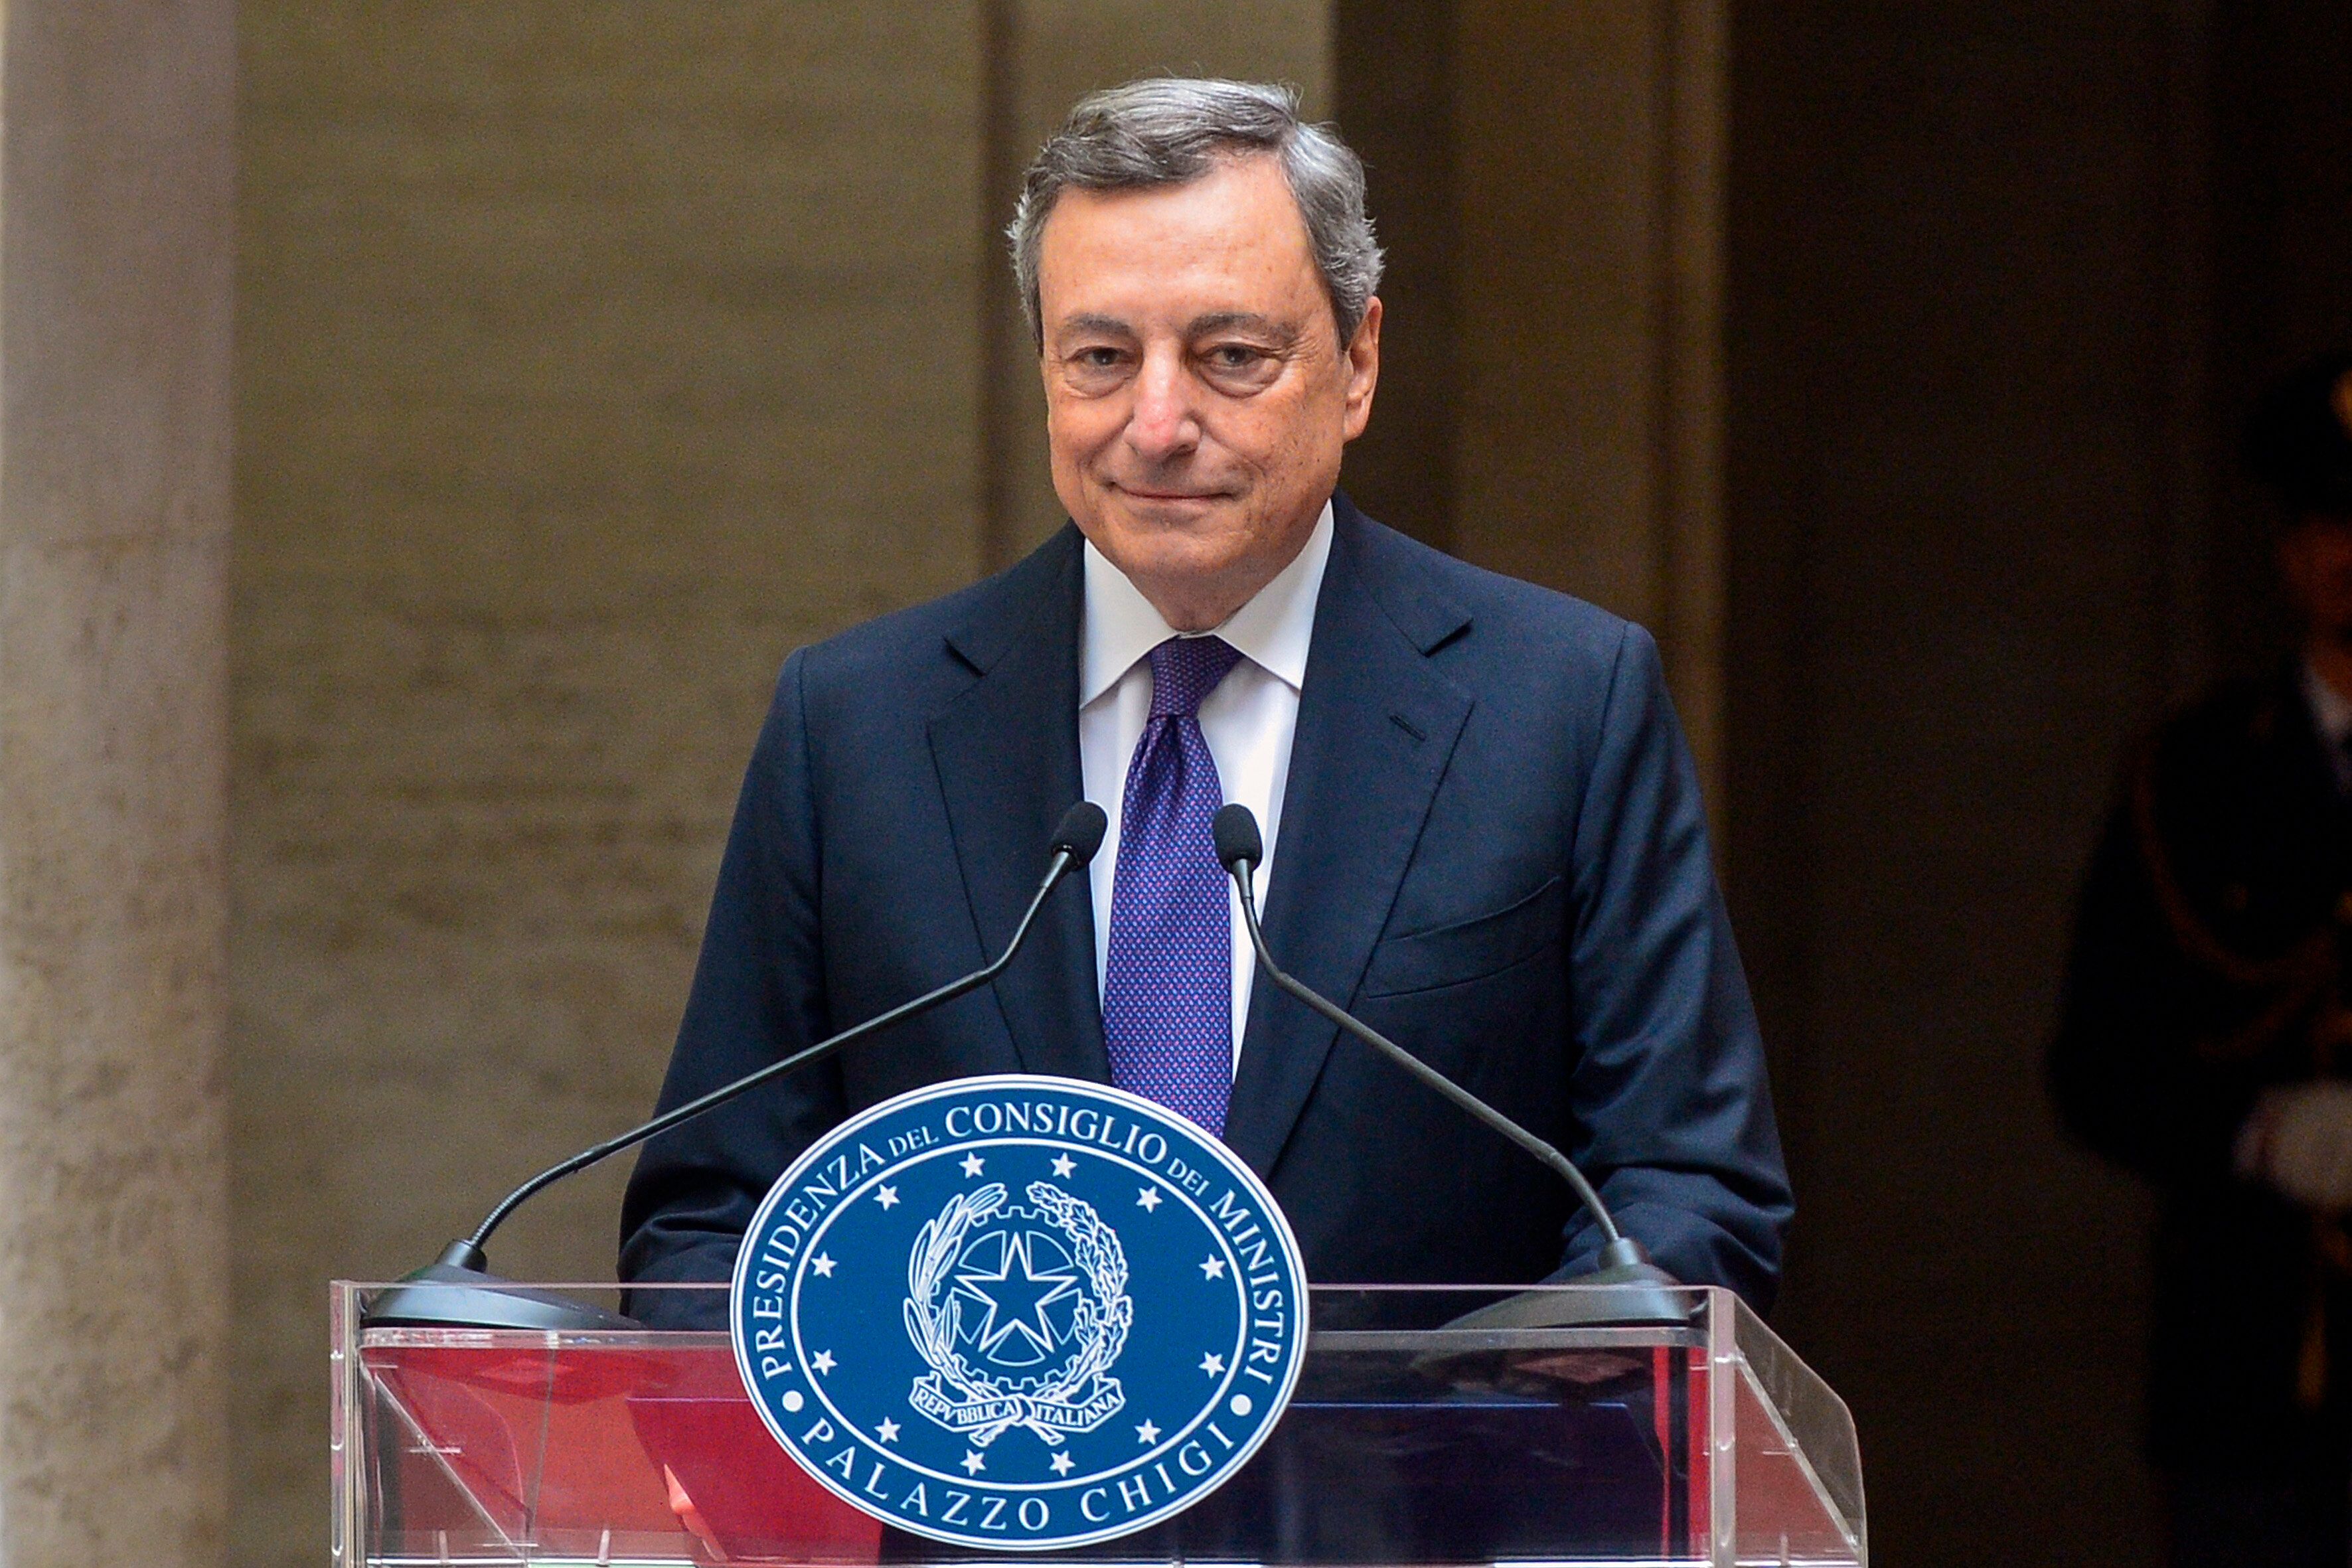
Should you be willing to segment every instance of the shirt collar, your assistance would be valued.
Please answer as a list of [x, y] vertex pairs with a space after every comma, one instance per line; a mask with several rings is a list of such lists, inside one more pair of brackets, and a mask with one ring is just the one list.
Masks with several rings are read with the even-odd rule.
[[[1305, 546], [1289, 564], [1213, 632], [1252, 661], [1297, 691], [1302, 688], [1317, 603], [1333, 538], [1333, 510], [1328, 500]], [[1086, 707], [1117, 684], [1151, 648], [1176, 634], [1134, 584], [1088, 542], [1084, 548], [1084, 605], [1079, 706]]]
[[2329, 683], [2309, 662], [2303, 667], [2302, 688], [2320, 736], [2331, 748], [2341, 749], [2352, 736], [2352, 704]]

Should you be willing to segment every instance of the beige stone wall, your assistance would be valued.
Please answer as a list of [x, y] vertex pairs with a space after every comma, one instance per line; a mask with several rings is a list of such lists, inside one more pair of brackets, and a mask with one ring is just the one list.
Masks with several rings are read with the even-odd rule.
[[157, 7], [127, 0], [13, 0], [5, 9], [0, 153], [0, 1560], [16, 1568], [113, 1562], [202, 1568], [219, 1562], [225, 1518], [222, 1377], [227, 1312], [223, 1071], [224, 623], [228, 508], [232, 8], [223, 0]]
[[[235, 655], [235, 1192], [238, 1229], [237, 1562], [311, 1563], [324, 1549], [325, 1280], [414, 1268], [530, 1171], [646, 1110], [668, 1050], [736, 785], [778, 663], [793, 644], [966, 582], [979, 570], [979, 23], [970, 5], [335, 3], [249, 0], [243, 12]], [[610, 1278], [620, 1170], [552, 1191], [499, 1235], [493, 1265], [525, 1277]]]
[[1454, 549], [1475, 563], [1579, 595], [1643, 624], [1659, 638], [1675, 696], [1722, 830], [1721, 255], [1727, 9], [1724, 0], [1653, 0], [1642, 5], [1559, 6], [1534, 0], [1454, 0], [1453, 132], [1457, 162], [1454, 364], [1457, 379]]

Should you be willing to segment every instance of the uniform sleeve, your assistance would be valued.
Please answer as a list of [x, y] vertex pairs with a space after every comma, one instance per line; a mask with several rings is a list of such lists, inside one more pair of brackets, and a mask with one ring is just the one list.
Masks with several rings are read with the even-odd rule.
[[2227, 1173], [2234, 1140], [2261, 1087], [2259, 1065], [2215, 1046], [2248, 1020], [2248, 1007], [2182, 953], [2164, 914], [2138, 837], [2127, 795], [2111, 814], [2084, 880], [2065, 970], [2060, 1023], [2047, 1054], [2049, 1079], [2056, 1107], [2067, 1129], [2090, 1148], [2161, 1184], [2215, 1179]]
[[[1728, 1284], [1761, 1309], [1774, 1295], [1792, 1205], [1774, 1119], [1760, 1036], [1714, 869], [1696, 773], [1672, 707], [1654, 642], [1639, 627], [1627, 626], [1618, 651], [1594, 762], [1577, 823], [1571, 873], [1574, 921], [1569, 939], [1576, 1051], [1569, 1098], [1582, 1136], [1576, 1153], [1622, 1227], [1678, 1279]], [[1581, 1215], [1567, 1227], [1562, 1275], [1587, 1268], [1602, 1237]]]
[[[749, 766], [721, 864], [695, 977], [658, 1102], [665, 1111], [822, 1039], [828, 1032], [818, 922], [822, 869], [805, 710], [806, 652], [788, 659]], [[761, 1197], [789, 1162], [844, 1115], [837, 1063], [827, 1061], [763, 1087], [648, 1142], [628, 1185], [622, 1212], [620, 1272], [623, 1281], [722, 1281], [730, 1278], [737, 1249]], [[723, 1312], [678, 1293], [634, 1291], [625, 1310], [655, 1327], [717, 1326]]]

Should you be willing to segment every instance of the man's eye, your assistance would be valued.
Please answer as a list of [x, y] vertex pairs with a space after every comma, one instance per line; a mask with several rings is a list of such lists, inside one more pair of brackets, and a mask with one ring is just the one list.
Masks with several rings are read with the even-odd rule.
[[1216, 368], [1227, 370], [1242, 370], [1251, 368], [1264, 357], [1257, 349], [1239, 344], [1226, 344], [1218, 346], [1211, 351], [1210, 361]]
[[1121, 356], [1119, 351], [1112, 347], [1097, 346], [1080, 349], [1074, 357], [1075, 363], [1085, 369], [1106, 370], [1116, 368], [1120, 362]]

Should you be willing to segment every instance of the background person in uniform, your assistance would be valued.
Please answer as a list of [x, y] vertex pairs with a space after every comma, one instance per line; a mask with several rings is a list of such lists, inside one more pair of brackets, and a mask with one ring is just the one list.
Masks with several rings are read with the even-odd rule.
[[1159, 79], [1089, 97], [1031, 165], [1013, 233], [1015, 270], [1041, 356], [1054, 484], [1074, 523], [998, 577], [792, 655], [750, 766], [661, 1104], [675, 1105], [976, 967], [1003, 945], [1036, 880], [1053, 825], [1081, 796], [1108, 809], [1111, 834], [1087, 877], [1055, 893], [1030, 945], [996, 984], [648, 1143], [624, 1205], [624, 1279], [724, 1279], [755, 1205], [793, 1157], [846, 1115], [910, 1088], [976, 1073], [1033, 1071], [1117, 1083], [1174, 1108], [1219, 1135], [1269, 1182], [1316, 1280], [1522, 1282], [1585, 1265], [1601, 1238], [1553, 1173], [1269, 985], [1260, 987], [1209, 826], [1222, 803], [1246, 803], [1264, 826], [1265, 932], [1286, 967], [1585, 1163], [1625, 1229], [1679, 1278], [1770, 1298], [1790, 1205], [1754, 1015], [1715, 878], [1696, 776], [1648, 635], [1594, 606], [1456, 563], [1363, 517], [1337, 489], [1342, 450], [1371, 417], [1382, 310], [1360, 162], [1330, 132], [1301, 123], [1288, 90], [1232, 82]]
[[2159, 1196], [2149, 1415], [2153, 1452], [2168, 1494], [2176, 1564], [2344, 1565], [2352, 1552], [2347, 1505], [2352, 1495], [2352, 353], [2332, 353], [2304, 366], [2264, 395], [2248, 429], [2248, 460], [2282, 503], [2276, 562], [2303, 631], [2297, 656], [2272, 679], [2227, 683], [2168, 722], [2132, 763], [2083, 890], [2050, 1070], [2061, 1114], [2082, 1141], [2147, 1178]]

